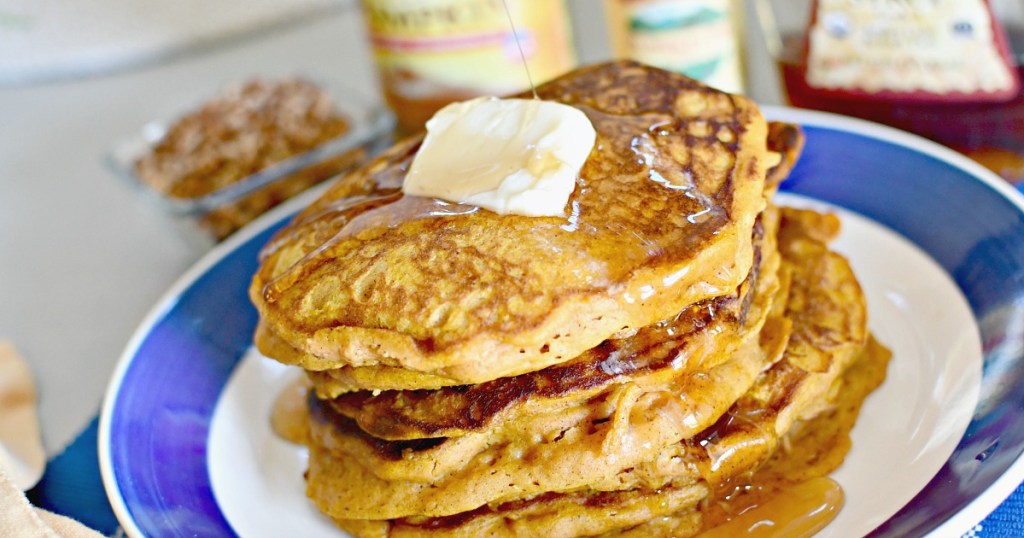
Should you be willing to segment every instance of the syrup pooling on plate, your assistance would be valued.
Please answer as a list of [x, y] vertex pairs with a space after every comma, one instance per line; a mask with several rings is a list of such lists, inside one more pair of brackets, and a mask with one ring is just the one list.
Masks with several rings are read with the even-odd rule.
[[[705, 532], [700, 538], [741, 537], [775, 537], [784, 538], [809, 537], [826, 526], [837, 515], [843, 504], [843, 489], [827, 476], [841, 464], [850, 448], [850, 435], [865, 397], [884, 380], [891, 353], [872, 337], [857, 359], [843, 375], [835, 398], [830, 407], [813, 418], [796, 423], [786, 436], [776, 441], [775, 434], [763, 426], [763, 416], [749, 411], [730, 411], [714, 426], [700, 436], [700, 446], [706, 449], [713, 468], [710, 476], [719, 481], [705, 512]], [[728, 456], [714, 447], [716, 440], [725, 437], [730, 429], [750, 431], [749, 443], [780, 444], [764, 465], [750, 475], [727, 476], [727, 462], [715, 459]]]
[[280, 438], [295, 444], [308, 444], [309, 432], [309, 407], [307, 402], [310, 385], [308, 379], [304, 376], [288, 384], [277, 396], [272, 406], [270, 417], [271, 430]]
[[711, 521], [708, 529], [696, 538], [810, 538], [829, 524], [843, 507], [844, 495], [841, 486], [830, 478], [822, 477], [761, 493], [756, 500], [747, 497], [730, 507], [736, 516], [717, 525]]

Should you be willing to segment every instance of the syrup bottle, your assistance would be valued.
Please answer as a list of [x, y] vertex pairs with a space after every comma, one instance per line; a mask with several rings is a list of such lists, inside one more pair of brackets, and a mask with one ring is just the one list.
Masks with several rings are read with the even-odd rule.
[[401, 129], [407, 133], [418, 131], [435, 112], [448, 103], [483, 95], [503, 96], [530, 89], [530, 84], [523, 68], [520, 46], [533, 82], [540, 84], [576, 67], [576, 61], [566, 0], [433, 0], [429, 2], [410, 0], [362, 0], [361, 3], [380, 81], [386, 101], [396, 114]]
[[621, 58], [629, 58], [664, 69], [684, 74], [727, 92], [741, 93], [744, 87], [741, 34], [741, 8], [737, 0], [605, 0], [606, 14], [614, 56]]

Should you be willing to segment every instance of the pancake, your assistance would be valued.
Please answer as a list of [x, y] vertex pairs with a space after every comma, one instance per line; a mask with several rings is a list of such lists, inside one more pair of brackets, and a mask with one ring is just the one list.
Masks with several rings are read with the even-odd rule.
[[680, 315], [680, 319], [648, 326], [629, 337], [607, 340], [574, 360], [537, 371], [478, 384], [430, 390], [385, 391], [378, 394], [368, 391], [345, 394], [326, 402], [338, 413], [355, 420], [361, 430], [378, 438], [392, 440], [459, 436], [475, 431], [482, 431], [521, 415], [575, 405], [589, 400], [612, 385], [628, 380], [642, 388], [657, 386], [677, 376], [680, 370], [713, 367], [729, 356], [724, 350], [734, 348], [739, 331], [732, 327], [738, 321], [728, 309], [729, 304], [716, 298], [693, 306]]
[[[442, 387], [460, 385], [459, 381], [432, 374], [423, 373], [399, 367], [380, 365], [358, 367], [345, 365], [336, 368], [308, 372], [321, 398], [332, 398], [344, 393], [365, 390], [379, 391], [384, 390], [437, 389]], [[770, 152], [769, 162], [774, 158], [777, 162], [767, 171], [766, 197], [770, 196], [793, 167], [803, 146], [803, 135], [798, 126], [779, 122], [769, 122], [767, 145]], [[279, 337], [265, 324], [261, 323], [258, 328], [257, 341], [263, 354], [291, 364], [307, 363], [315, 359], [305, 356], [303, 352], [289, 345]], [[704, 301], [710, 304], [715, 301]]]
[[[312, 409], [307, 494], [322, 512], [339, 519], [392, 519], [419, 515], [442, 516], [464, 512], [489, 503], [500, 503], [551, 491], [567, 491], [603, 481], [612, 481], [625, 469], [634, 468], [656, 457], [662, 447], [699, 433], [715, 421], [753, 382], [766, 361], [760, 349], [745, 349], [740, 357], [707, 372], [684, 375], [663, 391], [642, 393], [635, 385], [621, 384], [601, 398], [571, 409], [528, 416], [495, 431], [469, 434], [454, 438], [388, 442], [367, 436], [349, 421], [317, 404]], [[683, 391], [706, 396], [699, 401], [677, 398]]]
[[665, 489], [660, 491], [635, 490], [542, 495], [526, 501], [515, 501], [491, 507], [485, 506], [470, 512], [444, 518], [412, 518], [395, 521], [335, 520], [339, 527], [357, 536], [369, 538], [416, 538], [442, 535], [449, 538], [473, 538], [484, 536], [491, 538], [514, 538], [526, 536], [543, 536], [552, 538], [599, 535], [641, 525], [655, 518], [673, 517], [675, 533], [666, 536], [685, 536], [699, 531], [701, 527], [698, 505], [707, 495], [708, 489], [699, 483]]
[[838, 389], [837, 381], [861, 353], [868, 341], [865, 298], [846, 259], [827, 249], [826, 244], [813, 236], [829, 236], [836, 217], [806, 210], [784, 209], [779, 247], [784, 259], [783, 271], [788, 289], [785, 316], [792, 328], [783, 358], [761, 373], [752, 387], [709, 430], [679, 446], [673, 447], [648, 464], [637, 469], [638, 474], [648, 477], [661, 477], [673, 474], [657, 464], [695, 451], [708, 454], [700, 476], [710, 483], [718, 485], [759, 467], [774, 453], [778, 443], [797, 421], [813, 417], [832, 405]]
[[[359, 536], [618, 536], [687, 536], [730, 516], [720, 503], [722, 493], [748, 491], [761, 468], [798, 476], [829, 472], [849, 446], [841, 442], [873, 382], [847, 383], [844, 377], [859, 356], [869, 356], [877, 371], [881, 355], [868, 340], [864, 295], [847, 261], [827, 248], [839, 229], [836, 217], [774, 207], [770, 200], [797, 161], [804, 139], [798, 126], [766, 122], [751, 101], [719, 92], [687, 78], [625, 60], [584, 68], [538, 88], [538, 96], [582, 110], [597, 130], [597, 142], [582, 169], [562, 217], [503, 216], [474, 206], [404, 195], [401, 186], [423, 138], [409, 138], [338, 182], [265, 245], [249, 291], [260, 317], [255, 343], [265, 355], [306, 369], [309, 383], [303, 422], [283, 430], [308, 445], [307, 495], [320, 511]], [[817, 416], [837, 418], [833, 428], [809, 426]]]
[[[765, 471], [775, 483], [787, 480], [794, 483], [825, 474], [838, 466], [849, 447], [848, 435], [862, 401], [883, 380], [888, 354], [878, 343], [867, 341], [863, 297], [846, 261], [826, 249], [820, 238], [832, 235], [834, 219], [811, 212], [786, 209], [782, 234], [788, 298], [774, 313], [783, 313], [793, 330], [782, 358], [760, 373], [752, 386], [713, 425], [679, 443], [664, 448], [657, 456], [608, 480], [594, 482], [579, 490], [528, 495], [523, 499], [491, 503], [452, 515], [432, 518], [420, 516], [366, 521], [340, 520], [338, 525], [361, 536], [409, 537], [442, 534], [446, 536], [588, 536], [606, 533], [642, 536], [689, 536], [700, 530], [702, 512], [709, 508], [701, 500], [710, 493], [758, 481], [750, 476], [769, 462]], [[795, 336], [828, 333], [832, 345], [818, 346], [825, 340]], [[828, 312], [824, 319], [813, 319], [810, 312]], [[802, 449], [783, 448], [783, 439]], [[851, 293], [837, 293], [833, 290], [855, 290]]]
[[[358, 391], [331, 398], [317, 391], [317, 395], [337, 413], [355, 420], [361, 430], [380, 439], [395, 440], [457, 436], [493, 428], [498, 423], [513, 420], [520, 415], [554, 411], [582, 404], [619, 383], [630, 382], [642, 389], [655, 389], [686, 371], [707, 370], [728, 360], [730, 351], [739, 347], [744, 334], [756, 330], [763, 324], [778, 287], [777, 273], [780, 258], [774, 241], [779, 219], [777, 209], [769, 208], [755, 227], [755, 264], [744, 283], [731, 293], [692, 305], [675, 317], [605, 341], [572, 360], [537, 371], [478, 384], [429, 390]], [[315, 387], [322, 372], [309, 372]]]
[[[785, 334], [779, 336], [770, 350], [764, 348], [756, 332], [728, 361], [710, 370], [685, 372], [656, 390], [644, 391], [632, 382], [617, 383], [598, 397], [571, 407], [521, 416], [498, 427], [453, 438], [386, 441], [365, 434], [352, 420], [335, 413], [329, 406], [313, 397], [308, 494], [330, 515], [343, 518], [402, 517], [413, 515], [444, 515], [469, 510], [489, 502], [500, 502], [538, 493], [583, 487], [597, 480], [613, 480], [617, 472], [655, 457], [659, 448], [695, 434], [714, 422], [753, 382], [766, 365], [779, 358]], [[679, 399], [682, 393], [700, 395], [700, 399]]]
[[691, 304], [731, 292], [746, 278], [754, 259], [751, 241], [754, 220], [764, 207], [764, 179], [769, 162], [766, 124], [756, 106], [747, 99], [718, 92], [688, 78], [624, 60], [582, 69], [537, 88], [540, 98], [574, 105], [588, 115], [597, 130], [597, 143], [583, 168], [564, 217], [519, 217], [431, 199], [403, 196], [399, 186], [420, 143], [416, 138], [398, 144], [368, 166], [344, 178], [275, 237], [264, 250], [249, 292], [268, 331], [302, 353], [282, 357], [310, 370], [326, 370], [346, 366], [383, 366], [399, 368], [469, 384], [520, 374], [568, 361], [616, 334], [670, 318]]

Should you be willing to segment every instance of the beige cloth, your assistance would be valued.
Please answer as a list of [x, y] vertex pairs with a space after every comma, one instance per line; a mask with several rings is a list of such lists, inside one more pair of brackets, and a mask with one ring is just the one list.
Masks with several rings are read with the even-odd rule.
[[39, 480], [45, 466], [45, 453], [41, 444], [40, 431], [36, 409], [36, 392], [29, 369], [10, 343], [0, 340], [0, 537], [47, 538], [100, 538], [102, 535], [69, 518], [32, 507], [22, 490], [29, 488]]
[[29, 368], [10, 343], [0, 340], [0, 467], [5, 468], [10, 481], [22, 490], [28, 490], [39, 480], [45, 467], [46, 458], [42, 443], [36, 405], [37, 398], [34, 382]]
[[32, 507], [23, 493], [10, 481], [3, 468], [0, 466], [0, 537], [38, 538], [102, 538], [102, 535], [69, 518]]

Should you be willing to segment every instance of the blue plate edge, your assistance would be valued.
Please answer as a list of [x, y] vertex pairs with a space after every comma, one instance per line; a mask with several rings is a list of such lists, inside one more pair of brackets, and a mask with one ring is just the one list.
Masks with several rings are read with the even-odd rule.
[[122, 382], [130, 369], [139, 350], [150, 335], [153, 328], [170, 313], [178, 302], [181, 295], [203, 275], [254, 237], [285, 220], [320, 196], [329, 186], [329, 181], [288, 200], [254, 220], [205, 254], [178, 278], [149, 311], [133, 334], [119, 358], [105, 392], [99, 418], [99, 424], [97, 440], [100, 472], [105, 491], [115, 514], [127, 536], [134, 538], [145, 538], [146, 534], [139, 529], [125, 501], [114, 470], [111, 450], [111, 432], [113, 416]]
[[[802, 126], [851, 134], [916, 151], [924, 156], [953, 166], [1014, 206], [1018, 215], [1024, 214], [1024, 192], [1016, 189], [993, 172], [958, 152], [917, 135], [865, 120], [811, 110], [782, 107], [761, 107], [767, 118], [794, 122]], [[987, 517], [1015, 491], [1024, 477], [1024, 452], [1021, 452], [999, 477], [986, 487], [981, 493], [958, 510], [950, 514], [938, 525], [926, 532], [924, 536], [962, 536]], [[971, 423], [959, 442], [954, 452], [925, 488], [888, 520], [868, 535], [874, 536], [899, 516], [905, 508], [914, 504], [946, 471], [956, 453], [972, 439], [976, 419], [972, 417]], [[880, 221], [873, 216], [834, 200], [828, 202], [858, 213], [898, 233], [923, 249], [920, 242], [914, 240], [901, 230]], [[930, 252], [925, 250], [957, 284], [962, 294], [966, 294], [958, 274]], [[969, 301], [979, 330], [983, 331], [975, 303]], [[981, 405], [979, 400], [975, 415]]]

